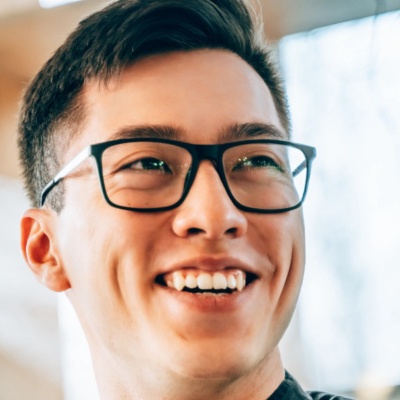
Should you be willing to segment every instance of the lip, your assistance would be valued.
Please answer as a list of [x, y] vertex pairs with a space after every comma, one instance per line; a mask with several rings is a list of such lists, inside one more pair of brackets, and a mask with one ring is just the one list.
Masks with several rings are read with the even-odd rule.
[[191, 292], [180, 291], [161, 285], [157, 285], [157, 291], [159, 291], [163, 303], [173, 307], [174, 309], [178, 308], [182, 310], [182, 307], [188, 308], [192, 311], [197, 311], [205, 313], [225, 313], [234, 311], [240, 308], [242, 304], [246, 303], [249, 299], [253, 297], [254, 291], [257, 286], [257, 281], [253, 281], [250, 285], [246, 286], [242, 291], [238, 291], [228, 294], [219, 295], [197, 294], [189, 293]]
[[253, 275], [258, 279], [260, 276], [260, 271], [258, 271], [249, 263], [244, 261], [239, 258], [228, 256], [201, 255], [193, 257], [174, 263], [170, 264], [161, 270], [157, 272], [156, 276], [165, 275], [165, 274], [187, 269], [197, 269], [206, 272], [215, 272], [230, 269], [239, 269], [245, 272]]

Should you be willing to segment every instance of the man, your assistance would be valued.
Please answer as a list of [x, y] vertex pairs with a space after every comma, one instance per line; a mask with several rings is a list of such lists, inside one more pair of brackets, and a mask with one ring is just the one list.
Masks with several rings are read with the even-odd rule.
[[304, 270], [304, 233], [301, 206], [305, 196], [314, 148], [290, 142], [290, 123], [284, 93], [267, 50], [260, 39], [249, 12], [242, 0], [119, 0], [84, 21], [42, 69], [26, 92], [21, 113], [19, 143], [27, 190], [34, 207], [26, 212], [21, 221], [21, 243], [26, 262], [42, 282], [53, 291], [65, 291], [83, 326], [90, 347], [101, 399], [239, 400], [333, 398], [319, 393], [305, 393], [284, 369], [277, 346], [295, 309]]

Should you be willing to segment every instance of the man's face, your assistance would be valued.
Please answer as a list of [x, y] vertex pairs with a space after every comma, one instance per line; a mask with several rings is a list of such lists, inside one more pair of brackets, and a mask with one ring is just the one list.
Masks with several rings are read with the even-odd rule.
[[[240, 375], [262, 366], [273, 353], [291, 317], [301, 284], [304, 264], [304, 237], [301, 210], [278, 214], [260, 214], [240, 211], [231, 202], [212, 163], [203, 160], [190, 192], [183, 204], [176, 209], [155, 213], [140, 213], [113, 208], [103, 199], [95, 172], [88, 168], [66, 180], [65, 209], [56, 217], [57, 249], [71, 285], [68, 295], [76, 310], [88, 337], [94, 356], [119, 360], [139, 366], [195, 377]], [[146, 125], [175, 127], [179, 140], [191, 143], [210, 144], [223, 142], [227, 132], [234, 124], [261, 123], [273, 125], [284, 134], [270, 92], [260, 77], [248, 64], [232, 53], [213, 50], [186, 53], [179, 52], [149, 57], [138, 62], [106, 86], [95, 81], [86, 85], [84, 93], [87, 116], [82, 131], [73, 142], [64, 159], [68, 161], [86, 145], [110, 140], [119, 131]], [[248, 283], [243, 290], [223, 295], [195, 294], [177, 290], [165, 284], [174, 274], [180, 276], [207, 274], [212, 276], [216, 273], [246, 277]]]

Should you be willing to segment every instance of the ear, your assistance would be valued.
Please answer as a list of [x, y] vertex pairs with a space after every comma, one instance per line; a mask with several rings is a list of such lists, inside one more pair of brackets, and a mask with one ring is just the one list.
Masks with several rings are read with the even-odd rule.
[[59, 253], [58, 252], [53, 230], [54, 220], [56, 216], [53, 212], [47, 209], [29, 209], [22, 217], [20, 226], [21, 238], [20, 238], [22, 253], [29, 267], [40, 281], [42, 283], [50, 289], [57, 292], [64, 291], [70, 288], [70, 284]]

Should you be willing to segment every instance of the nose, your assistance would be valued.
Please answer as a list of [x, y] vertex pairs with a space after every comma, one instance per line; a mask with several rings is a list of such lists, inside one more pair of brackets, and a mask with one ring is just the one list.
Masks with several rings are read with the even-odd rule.
[[236, 238], [244, 235], [247, 230], [247, 218], [232, 202], [227, 193], [213, 164], [210, 161], [206, 160], [201, 162], [194, 182], [185, 200], [176, 210], [173, 223], [173, 230], [175, 234], [181, 237], [200, 235], [208, 239], [217, 240], [226, 237]]

